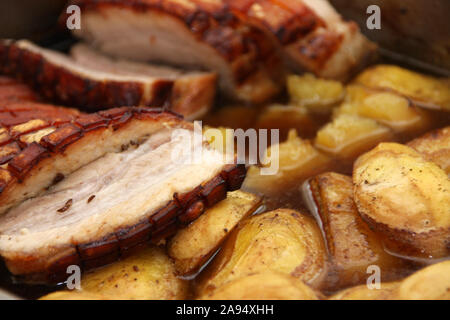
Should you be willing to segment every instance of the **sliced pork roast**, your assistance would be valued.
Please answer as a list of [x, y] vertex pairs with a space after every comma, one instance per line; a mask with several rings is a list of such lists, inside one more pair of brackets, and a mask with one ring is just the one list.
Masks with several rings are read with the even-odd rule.
[[245, 16], [240, 12], [220, 1], [164, 0], [132, 0], [128, 1], [106, 0], [80, 0], [72, 2], [82, 9], [82, 27], [74, 31], [75, 35], [83, 39], [101, 51], [113, 56], [139, 61], [152, 61], [190, 68], [202, 68], [215, 71], [220, 75], [220, 87], [228, 96], [243, 101], [255, 103], [264, 102], [279, 92], [284, 83], [284, 72], [275, 38], [262, 28], [256, 20]]
[[15, 76], [32, 86], [45, 98], [55, 102], [92, 111], [113, 107], [142, 105], [147, 106], [166, 107], [191, 119], [199, 117], [210, 109], [214, 101], [216, 86], [216, 74], [209, 72], [187, 72], [172, 68], [112, 60], [95, 52], [84, 46], [74, 48], [72, 57], [54, 51], [41, 48], [25, 40], [14, 42], [4, 40], [0, 42], [0, 73]]
[[222, 0], [246, 15], [257, 19], [275, 35], [283, 49], [284, 58], [291, 70], [298, 72], [311, 72], [320, 77], [342, 80], [346, 80], [374, 57], [376, 46], [363, 36], [355, 22], [345, 22], [327, 0]]
[[9, 160], [3, 161], [0, 170], [0, 253], [8, 268], [18, 279], [34, 282], [56, 282], [64, 279], [68, 265], [78, 265], [84, 270], [104, 265], [129, 254], [149, 241], [157, 242], [173, 234], [179, 226], [185, 225], [203, 213], [204, 209], [225, 198], [228, 191], [238, 189], [245, 176], [245, 166], [230, 164], [225, 164], [223, 155], [194, 137], [193, 125], [180, 119], [177, 115], [157, 109], [142, 107], [123, 107], [92, 114], [72, 114], [66, 111], [66, 119], [61, 118], [61, 109], [53, 108], [54, 115], [35, 113], [35, 119], [19, 124], [9, 125], [5, 119], [0, 119], [6, 138], [1, 141], [0, 152], [16, 148]]

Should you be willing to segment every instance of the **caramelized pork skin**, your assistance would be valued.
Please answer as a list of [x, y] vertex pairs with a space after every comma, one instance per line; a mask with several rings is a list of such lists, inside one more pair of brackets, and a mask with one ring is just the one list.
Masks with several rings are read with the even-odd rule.
[[[210, 2], [195, 0], [143, 0], [124, 1], [102, 0], [79, 0], [72, 2], [81, 6], [85, 17], [85, 29], [73, 31], [78, 36], [96, 46], [101, 50], [113, 55], [141, 60], [150, 59], [178, 65], [200, 65], [206, 68], [219, 71], [222, 79], [222, 88], [231, 95], [252, 102], [259, 102], [273, 95], [274, 89], [266, 75], [274, 74], [276, 67], [273, 61], [275, 56], [284, 61], [287, 68], [297, 72], [311, 72], [321, 77], [346, 80], [375, 56], [376, 46], [364, 37], [355, 23], [345, 21], [326, 0], [221, 0]], [[210, 46], [224, 58], [231, 66], [231, 71], [207, 54], [204, 45]], [[169, 19], [179, 20], [188, 30], [182, 30], [179, 23], [171, 23], [167, 29], [161, 28], [162, 22], [152, 24], [147, 21]], [[250, 89], [254, 83], [266, 88], [252, 94], [242, 85], [240, 89], [238, 78], [246, 81]], [[200, 41], [183, 43], [183, 31], [186, 38], [190, 34]], [[185, 53], [185, 57], [176, 56], [171, 52], [174, 47]], [[234, 75], [234, 80], [230, 80], [230, 74]], [[137, 22], [140, 18], [144, 22]], [[237, 83], [233, 88], [233, 81]]]
[[283, 57], [289, 69], [299, 72], [311, 72], [321, 77], [346, 80], [375, 56], [375, 50], [376, 46], [364, 37], [355, 23], [345, 21], [326, 0], [223, 0], [223, 2], [241, 12], [248, 17], [256, 19], [276, 37], [283, 53]]
[[222, 1], [207, 2], [203, 1], [153, 0], [135, 0], [125, 1], [103, 0], [78, 0], [71, 2], [81, 7], [84, 23], [84, 27], [73, 32], [104, 53], [117, 57], [141, 61], [154, 61], [191, 68], [198, 68], [216, 71], [220, 74], [220, 86], [227, 95], [235, 99], [255, 103], [264, 102], [278, 93], [283, 85], [284, 74], [276, 40], [256, 19], [246, 16], [232, 5]]
[[[5, 139], [0, 148], [4, 159], [0, 174], [0, 214], [8, 216], [10, 209], [44, 195], [61, 181], [65, 181], [74, 173], [107, 154], [120, 152], [137, 143], [147, 136], [172, 128], [192, 129], [192, 125], [182, 120], [178, 115], [166, 112], [156, 108], [134, 107], [123, 107], [92, 114], [78, 114], [70, 110], [44, 105], [46, 112], [38, 113], [38, 117], [21, 124], [8, 125], [7, 118], [0, 119]], [[54, 244], [50, 237], [38, 237], [44, 244], [34, 244], [27, 240], [21, 240], [20, 245], [15, 239], [26, 235], [24, 227], [17, 233], [8, 217], [0, 222], [1, 254], [9, 270], [21, 280], [35, 282], [58, 282], [66, 276], [66, 267], [74, 263], [86, 270], [106, 264], [126, 255], [149, 241], [157, 242], [170, 236], [181, 226], [188, 224], [202, 214], [204, 210], [225, 198], [227, 191], [239, 189], [245, 176], [245, 166], [220, 164], [210, 166], [216, 171], [202, 174], [206, 179], [197, 186], [178, 188], [176, 182], [171, 188], [176, 191], [162, 206], [150, 205], [152, 211], [141, 210], [134, 208], [130, 218], [116, 222], [109, 228], [99, 225], [94, 234], [87, 232], [79, 242], [74, 235], [70, 243], [55, 239]], [[63, 222], [74, 203], [70, 199], [58, 211]], [[14, 119], [23, 112], [30, 112], [25, 103], [23, 110], [17, 106], [14, 117], [10, 111], [1, 113]], [[21, 209], [16, 211], [14, 219], [20, 222]], [[49, 230], [49, 235], [59, 228], [56, 221], [56, 226]], [[89, 197], [88, 202], [100, 200]], [[47, 212], [36, 212], [44, 217]], [[82, 228], [76, 222], [74, 226]]]
[[[132, 67], [124, 66], [124, 62], [116, 62], [91, 50], [87, 47], [80, 47], [76, 57], [91, 61], [87, 66], [76, 59], [57, 52], [41, 48], [27, 41], [22, 40], [15, 42], [4, 40], [0, 43], [0, 73], [16, 77], [30, 85], [45, 98], [53, 102], [76, 107], [89, 111], [96, 111], [113, 107], [128, 106], [142, 106], [165, 107], [191, 118], [200, 116], [211, 108], [214, 100], [216, 89], [216, 74], [207, 72], [183, 72], [174, 68], [154, 67], [151, 75], [145, 72], [139, 73], [139, 69], [148, 70], [153, 68], [150, 64], [133, 64], [134, 72], [126, 71]], [[110, 69], [101, 69], [106, 63]]]

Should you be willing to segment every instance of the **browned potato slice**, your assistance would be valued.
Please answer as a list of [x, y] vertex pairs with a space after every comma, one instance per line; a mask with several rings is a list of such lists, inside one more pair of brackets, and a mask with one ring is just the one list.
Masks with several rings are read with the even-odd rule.
[[[263, 162], [267, 164], [262, 167], [277, 167], [272, 163], [278, 162], [278, 171], [274, 174], [263, 175], [259, 167], [253, 166], [248, 169], [247, 175], [242, 188], [254, 192], [271, 195], [281, 194], [287, 189], [298, 186], [307, 178], [329, 168], [332, 163], [332, 159], [314, 148], [309, 140], [302, 139], [298, 137], [296, 132], [293, 128], [289, 133], [288, 139], [280, 144], [269, 148]], [[278, 147], [278, 157], [273, 149]], [[272, 161], [269, 160], [273, 157]]]
[[356, 78], [356, 82], [371, 88], [385, 89], [399, 93], [413, 100], [417, 103], [424, 107], [435, 109], [450, 110], [450, 81], [447, 79], [438, 79], [415, 72], [393, 65], [378, 65], [363, 72]]
[[222, 249], [203, 273], [198, 284], [198, 293], [202, 296], [210, 294], [218, 288], [233, 280], [256, 273], [268, 271], [275, 271], [296, 277], [317, 288], [326, 276], [326, 253], [321, 234], [313, 219], [293, 210], [283, 209], [277, 210], [254, 216], [244, 221], [227, 239]]
[[397, 133], [406, 134], [410, 135], [425, 131], [431, 124], [431, 118], [427, 111], [414, 106], [408, 99], [392, 92], [387, 92], [379, 91], [367, 88], [360, 85], [349, 85], [347, 88], [347, 95], [344, 103], [339, 108], [335, 109], [334, 115], [337, 116], [341, 114], [350, 114], [357, 115], [375, 120], [387, 126], [392, 129]]
[[438, 263], [427, 267], [415, 273], [404, 280], [401, 283], [394, 291], [392, 297], [393, 299], [408, 300], [450, 300], [450, 261]]
[[355, 202], [362, 217], [380, 234], [385, 238], [387, 246], [390, 250], [407, 255], [429, 258], [436, 258], [450, 255], [450, 181], [446, 173], [434, 163], [427, 161], [416, 151], [410, 147], [394, 143], [383, 143], [362, 156], [355, 162], [353, 176]]
[[328, 251], [331, 259], [332, 269], [323, 289], [329, 291], [334, 291], [340, 288], [365, 283], [369, 275], [367, 271], [369, 266], [376, 265], [380, 268], [382, 281], [389, 281], [396, 277], [396, 273], [401, 265], [400, 260], [386, 253], [377, 236], [360, 217], [353, 200], [353, 185], [351, 177], [335, 173], [325, 173], [315, 177], [305, 184], [304, 193], [312, 211], [318, 218], [326, 239]]
[[441, 129], [433, 131], [408, 143], [408, 145], [423, 155], [426, 159], [435, 163], [441, 167], [448, 174], [450, 174], [450, 127], [446, 127]]
[[162, 248], [154, 247], [148, 247], [139, 252], [134, 255], [105, 267], [93, 271], [84, 275], [81, 280], [82, 292], [97, 295], [101, 295], [109, 299], [121, 300], [124, 299], [135, 299], [144, 300], [153, 299], [157, 300], [162, 299], [166, 300], [171, 299], [187, 299], [188, 283], [185, 281], [177, 278], [174, 265]]
[[382, 141], [389, 141], [393, 139], [393, 135], [390, 129], [385, 126], [380, 124], [373, 120], [355, 115], [342, 114], [326, 125], [319, 130], [316, 137], [315, 142], [316, 147], [341, 159], [353, 159], [365, 151], [369, 150]]
[[367, 285], [362, 285], [346, 289], [339, 292], [330, 297], [329, 296], [329, 300], [390, 300], [394, 291], [398, 288], [400, 282], [380, 283], [380, 289], [369, 289]]
[[299, 279], [289, 275], [275, 272], [265, 272], [243, 277], [229, 282], [219, 288], [213, 293], [199, 298], [205, 300], [317, 300], [319, 299], [316, 293]]
[[290, 75], [287, 80], [287, 87], [292, 103], [308, 108], [310, 111], [318, 113], [329, 113], [335, 105], [341, 101], [345, 95], [345, 89], [342, 83], [332, 80], [320, 79], [311, 74], [305, 74], [303, 75]]
[[188, 226], [177, 233], [168, 244], [168, 254], [175, 262], [175, 266], [178, 273], [182, 275], [188, 275], [195, 272], [209, 259], [226, 237], [242, 219], [253, 213], [260, 206], [261, 200], [258, 196], [237, 190], [239, 191], [229, 192], [226, 199], [220, 202], [208, 210], [196, 220]]
[[67, 291], [59, 291], [51, 293], [40, 298], [39, 300], [108, 300], [107, 298], [101, 295], [82, 291], [75, 290], [71, 291], [65, 290]]
[[255, 125], [255, 128], [270, 129], [280, 129], [280, 142], [286, 139], [289, 131], [293, 128], [297, 130], [302, 137], [312, 137], [315, 133], [317, 129], [317, 125], [310, 115], [308, 111], [305, 107], [297, 106], [273, 104], [264, 109], [259, 116]]

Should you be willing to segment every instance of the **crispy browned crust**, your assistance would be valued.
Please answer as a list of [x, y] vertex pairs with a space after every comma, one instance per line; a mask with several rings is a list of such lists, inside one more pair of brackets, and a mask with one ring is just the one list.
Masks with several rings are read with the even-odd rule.
[[[45, 98], [55, 103], [71, 106], [88, 111], [96, 111], [114, 107], [129, 106], [139, 106], [166, 107], [186, 116], [204, 113], [213, 105], [216, 89], [216, 75], [171, 80], [162, 78], [154, 81], [151, 85], [136, 81], [118, 81], [106, 79], [101, 81], [86, 77], [79, 73], [71, 72], [70, 68], [66, 68], [56, 65], [38, 53], [23, 47], [11, 41], [3, 40], [0, 44], [0, 73], [15, 77], [31, 86]], [[147, 96], [150, 91], [152, 96]]]
[[40, 98], [26, 85], [15, 80], [15, 79], [3, 76], [0, 76], [0, 107], [6, 105], [4, 104], [22, 101], [36, 101]]
[[[366, 55], [355, 57], [356, 61], [346, 62], [350, 64], [339, 74], [328, 74], [329, 62], [333, 60], [334, 55], [340, 51], [344, 50], [343, 46], [345, 41], [343, 33], [337, 31], [325, 21], [312, 9], [301, 0], [222, 0], [248, 17], [255, 19], [272, 33], [277, 39], [282, 48], [287, 66], [295, 71], [305, 71], [312, 72], [320, 76], [347, 79], [374, 58], [374, 49], [372, 43], [368, 42]], [[353, 37], [359, 33], [359, 28], [354, 22], [341, 22], [347, 24], [349, 36]]]
[[[39, 256], [39, 252], [35, 255], [18, 255], [11, 259], [6, 259], [5, 262], [8, 268], [16, 277], [20, 281], [39, 283], [55, 283], [63, 281], [67, 278], [66, 268], [71, 265], [78, 265], [84, 271], [105, 265], [127, 256], [150, 242], [156, 244], [163, 239], [170, 237], [180, 228], [190, 223], [198, 217], [208, 208], [226, 198], [227, 192], [239, 189], [245, 177], [246, 170], [244, 165], [227, 165], [222, 172], [210, 180], [198, 186], [191, 191], [183, 194], [174, 193], [172, 200], [163, 207], [145, 216], [136, 224], [123, 227], [99, 239], [95, 239], [85, 243], [73, 243], [68, 247], [56, 248], [46, 257]], [[26, 270], [32, 270], [31, 274]]]
[[[234, 5], [235, 1], [204, 2], [200, 1], [187, 1], [183, 3], [179, 1], [141, 0], [118, 1], [114, 0], [74, 0], [70, 2], [79, 6], [83, 12], [101, 10], [112, 6], [124, 9], [131, 9], [137, 12], [158, 11], [176, 18], [185, 24], [190, 31], [200, 42], [205, 43], [211, 47], [226, 61], [230, 64], [236, 88], [244, 87], [252, 83], [266, 83], [266, 90], [253, 97], [251, 102], [262, 102], [275, 95], [280, 91], [284, 74], [276, 40], [258, 20], [245, 14]], [[236, 98], [244, 100], [248, 99], [247, 92]]]

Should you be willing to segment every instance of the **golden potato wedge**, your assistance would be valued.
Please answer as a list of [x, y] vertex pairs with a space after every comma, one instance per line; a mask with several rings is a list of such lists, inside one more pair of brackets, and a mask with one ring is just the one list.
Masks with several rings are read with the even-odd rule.
[[257, 215], [245, 220], [226, 240], [221, 250], [202, 274], [198, 282], [197, 291], [200, 296], [208, 295], [232, 280], [256, 273], [268, 271], [274, 271], [293, 276], [316, 288], [321, 284], [326, 275], [327, 267], [326, 252], [321, 233], [313, 219], [293, 210], [279, 209], [274, 211]]
[[382, 89], [396, 92], [411, 99], [419, 105], [423, 107], [450, 111], [450, 81], [447, 79], [441, 79], [435, 78], [393, 65], [378, 65], [364, 71], [356, 78], [355, 82], [366, 86], [370, 88]]
[[255, 126], [255, 128], [264, 129], [279, 129], [280, 137], [280, 141], [284, 141], [288, 137], [288, 132], [292, 129], [296, 129], [299, 134], [303, 137], [313, 137], [313, 136], [318, 128], [316, 121], [312, 118], [308, 111], [305, 107], [298, 106], [274, 104], [264, 109], [257, 119]]
[[185, 276], [195, 273], [215, 252], [228, 235], [242, 219], [252, 214], [260, 206], [261, 198], [255, 195], [237, 190], [239, 191], [229, 192], [226, 199], [220, 202], [208, 210], [195, 221], [185, 228], [179, 231], [169, 242], [167, 248], [169, 256], [174, 260], [177, 273]]
[[219, 288], [211, 294], [199, 298], [202, 300], [318, 300], [319, 298], [315, 291], [305, 284], [299, 279], [289, 275], [275, 272], [263, 272], [236, 279], [227, 283]]
[[449, 175], [450, 173], [450, 126], [437, 130], [433, 131], [406, 144], [411, 147], [423, 155], [426, 159], [435, 163], [441, 167]]
[[427, 267], [418, 271], [405, 279], [401, 283], [392, 293], [392, 299], [405, 300], [450, 300], [450, 261], [448, 260]]
[[234, 154], [235, 152], [234, 136], [233, 129], [229, 128], [222, 127], [212, 128], [214, 127], [205, 126], [203, 129], [203, 134], [204, 140], [208, 142], [210, 146], [224, 154], [227, 153]]
[[101, 295], [82, 291], [83, 290], [75, 290], [71, 291], [66, 290], [62, 291], [57, 291], [46, 295], [38, 299], [41, 300], [108, 300], [107, 298]]
[[[246, 178], [241, 189], [268, 195], [277, 195], [292, 187], [300, 186], [303, 181], [310, 176], [331, 168], [333, 163], [331, 158], [314, 148], [310, 141], [298, 137], [294, 128], [289, 133], [288, 139], [284, 142], [269, 148], [262, 162], [266, 164], [261, 167], [263, 168], [277, 167], [274, 163], [278, 164], [278, 169], [275, 174], [262, 174], [260, 167], [252, 166], [248, 169]], [[278, 149], [278, 155], [274, 149]]]
[[319, 130], [315, 139], [315, 146], [321, 150], [334, 156], [341, 159], [351, 160], [364, 152], [369, 150], [382, 141], [389, 141], [393, 139], [393, 133], [389, 128], [373, 120], [355, 115], [343, 114], [335, 118], [329, 123]]
[[345, 89], [342, 83], [332, 80], [320, 79], [311, 74], [306, 74], [302, 75], [290, 75], [287, 80], [287, 87], [291, 102], [297, 105], [306, 107], [309, 110], [316, 113], [329, 113], [336, 104], [343, 100], [345, 93]]
[[400, 281], [395, 281], [397, 282], [380, 283], [380, 289], [374, 288], [370, 290], [366, 284], [353, 287], [343, 290], [329, 297], [329, 300], [388, 300], [392, 299], [392, 293], [397, 289], [400, 284]]
[[365, 283], [369, 275], [367, 271], [369, 266], [376, 265], [381, 269], [382, 281], [388, 281], [398, 278], [397, 274], [403, 266], [400, 259], [386, 253], [378, 237], [360, 217], [353, 200], [353, 183], [351, 177], [332, 172], [328, 172], [317, 176], [309, 180], [304, 186], [304, 195], [312, 213], [316, 216], [324, 234], [330, 258], [331, 268], [328, 279], [321, 289], [328, 292], [337, 290], [341, 288]]
[[450, 254], [450, 181], [446, 173], [435, 164], [426, 160], [416, 151], [410, 147], [394, 143], [383, 143], [362, 156], [355, 162], [353, 174], [354, 190], [354, 197], [358, 210], [362, 216], [376, 232], [383, 236], [387, 246], [392, 251], [410, 256], [415, 256], [425, 258], [439, 258]]
[[81, 281], [82, 292], [97, 295], [101, 295], [109, 299], [120, 300], [124, 299], [149, 300], [159, 300], [186, 299], [188, 292], [188, 283], [176, 277], [176, 273], [174, 265], [162, 248], [152, 246], [144, 249], [134, 255], [122, 260], [83, 275]]
[[351, 114], [372, 119], [391, 128], [396, 133], [402, 135], [405, 139], [412, 135], [423, 132], [431, 127], [431, 117], [428, 111], [418, 108], [408, 99], [402, 96], [392, 92], [388, 92], [370, 89], [360, 85], [349, 85], [347, 88], [347, 95], [344, 103], [339, 107], [335, 109], [334, 114], [335, 117], [341, 114]]

